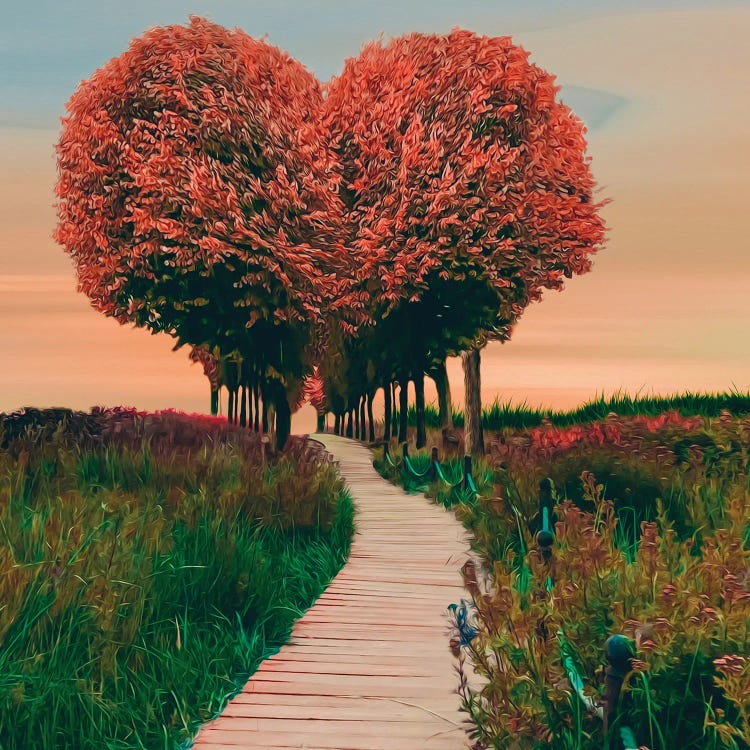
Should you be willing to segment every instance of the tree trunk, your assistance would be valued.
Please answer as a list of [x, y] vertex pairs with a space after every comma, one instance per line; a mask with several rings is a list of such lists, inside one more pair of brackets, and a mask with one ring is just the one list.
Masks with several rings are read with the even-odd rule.
[[245, 384], [239, 387], [240, 402], [240, 406], [239, 421], [240, 426], [244, 428], [247, 423], [247, 410], [246, 412], [247, 396]]
[[218, 414], [219, 406], [219, 394], [218, 389], [211, 388], [211, 399], [210, 403], [211, 415], [215, 416]]
[[317, 416], [316, 432], [321, 433], [325, 432], [325, 413], [318, 413]]
[[367, 412], [369, 427], [369, 441], [374, 444], [375, 441], [375, 431], [373, 415], [373, 403], [374, 393], [370, 393], [367, 397]]
[[353, 437], [353, 427], [352, 410], [348, 410], [346, 414], [346, 424], [345, 435], [348, 439]]
[[366, 429], [366, 396], [363, 396], [360, 401], [359, 406], [360, 439], [364, 442], [367, 436]]
[[402, 379], [399, 384], [399, 426], [398, 439], [399, 443], [407, 442], [407, 421], [408, 399], [408, 379]]
[[279, 386], [276, 403], [276, 446], [279, 451], [283, 450], [289, 437], [291, 430], [291, 411], [287, 396], [283, 388]]
[[453, 413], [450, 386], [447, 374], [446, 362], [442, 361], [440, 365], [432, 372], [432, 377], [435, 383], [438, 395], [439, 417], [441, 428], [453, 429]]
[[269, 411], [266, 399], [265, 394], [262, 394], [262, 408], [261, 421], [262, 433], [267, 434], [269, 430]]
[[484, 449], [483, 432], [481, 422], [481, 393], [480, 370], [480, 350], [475, 348], [461, 353], [465, 384], [465, 421], [464, 425], [465, 447], [467, 453], [483, 455]]
[[384, 401], [384, 428], [383, 441], [390, 441], [391, 431], [392, 407], [392, 396], [391, 383], [387, 381], [383, 383]]
[[256, 382], [253, 386], [254, 415], [254, 428], [255, 432], [259, 432], [260, 428], [260, 408], [259, 387]]
[[[266, 408], [266, 414], [268, 426], [264, 431], [268, 435], [270, 448], [273, 454], [275, 454], [277, 446], [276, 433], [276, 409], [272, 400], [270, 400]], [[266, 403], [265, 398], [264, 400], [264, 406]]]
[[392, 393], [392, 399], [393, 409], [391, 431], [391, 435], [397, 435], [399, 426], [398, 415], [398, 411], [396, 397], [396, 383], [392, 381], [391, 385]]
[[228, 390], [228, 395], [227, 418], [229, 423], [233, 425], [234, 417], [234, 392], [230, 387]]
[[359, 440], [361, 435], [360, 434], [360, 410], [359, 405], [360, 403], [359, 398], [353, 410], [354, 412], [354, 435], [355, 439]]
[[247, 403], [247, 423], [248, 429], [253, 429], [253, 390], [252, 385], [248, 384], [246, 389]]
[[341, 416], [339, 413], [335, 413], [334, 429], [334, 433], [337, 435], [341, 434], [340, 429], [341, 431]]
[[415, 392], [416, 414], [416, 448], [419, 449], [426, 445], [425, 410], [424, 379], [424, 374], [420, 371], [414, 375]]

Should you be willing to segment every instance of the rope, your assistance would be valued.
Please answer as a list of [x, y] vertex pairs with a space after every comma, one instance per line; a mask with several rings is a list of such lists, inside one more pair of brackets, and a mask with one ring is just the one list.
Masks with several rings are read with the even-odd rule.
[[404, 463], [408, 471], [412, 473], [416, 478], [423, 478], [427, 477], [430, 472], [430, 466], [426, 471], [421, 473], [416, 471], [413, 466], [408, 456], [404, 456]]
[[598, 705], [591, 697], [585, 694], [583, 680], [570, 653], [572, 649], [565, 639], [562, 631], [560, 628], [557, 633], [564, 665], [570, 683], [587, 710], [602, 720], [604, 715], [602, 706]]
[[639, 746], [631, 729], [626, 726], [622, 726], [619, 731], [621, 740], [625, 750], [638, 750]]
[[388, 462], [391, 466], [392, 467], [397, 469], [401, 467], [402, 463], [400, 462], [397, 464], [393, 461], [389, 452], [386, 453], [386, 458]]
[[440, 463], [439, 462], [435, 464], [438, 477], [445, 483], [449, 485], [453, 488], [458, 487], [462, 482], [462, 478], [455, 482], [452, 481], [447, 478]]

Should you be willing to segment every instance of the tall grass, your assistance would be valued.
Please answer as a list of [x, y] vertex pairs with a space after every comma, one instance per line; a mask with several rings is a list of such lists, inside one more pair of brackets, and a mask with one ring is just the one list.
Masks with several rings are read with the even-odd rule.
[[261, 662], [287, 640], [292, 623], [307, 609], [346, 560], [352, 532], [353, 508], [333, 467], [300, 441], [272, 462], [266, 462], [246, 433], [225, 429], [210, 439], [188, 419], [148, 417], [153, 435], [136, 443], [133, 432], [81, 449], [64, 429], [24, 429], [0, 450], [0, 747], [4, 750], [66, 750], [179, 748], [187, 744], [200, 724], [216, 715]]
[[[506, 428], [523, 429], [540, 425], [546, 417], [555, 426], [569, 426], [604, 419], [611, 411], [621, 416], [645, 415], [655, 416], [666, 411], [676, 410], [685, 416], [717, 417], [725, 410], [736, 416], [750, 415], [750, 392], [742, 392], [736, 389], [726, 393], [699, 393], [687, 392], [666, 396], [632, 396], [620, 391], [607, 398], [601, 395], [573, 410], [561, 411], [529, 407], [525, 402], [521, 404], [502, 403], [497, 399], [482, 411], [482, 424], [488, 430], [500, 430]], [[433, 405], [428, 405], [425, 410], [427, 427], [436, 428], [441, 427], [437, 408]], [[464, 412], [453, 410], [454, 426], [461, 429], [464, 425]], [[412, 404], [406, 414], [409, 426], [416, 426], [416, 410]]]

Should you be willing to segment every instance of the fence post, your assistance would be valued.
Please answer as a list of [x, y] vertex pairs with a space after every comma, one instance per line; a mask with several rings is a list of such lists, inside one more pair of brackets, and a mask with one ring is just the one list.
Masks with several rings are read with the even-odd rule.
[[462, 485], [462, 489], [467, 490], [469, 489], [469, 477], [472, 472], [472, 455], [464, 455], [464, 463]]
[[431, 452], [431, 458], [430, 477], [433, 482], [437, 480], [438, 449], [437, 447], [432, 447]]
[[615, 711], [624, 677], [631, 670], [633, 653], [633, 649], [631, 641], [623, 635], [616, 634], [609, 637], [605, 643], [604, 649], [608, 665], [605, 670], [605, 707], [603, 719], [603, 730], [605, 737], [615, 717]]
[[541, 480], [539, 487], [539, 508], [540, 520], [542, 527], [551, 530], [552, 522], [552, 515], [555, 503], [554, 492], [554, 482], [548, 477]]
[[552, 554], [552, 546], [554, 542], [554, 536], [552, 532], [552, 515], [555, 501], [554, 494], [554, 482], [549, 478], [545, 478], [540, 482], [539, 489], [539, 516], [541, 528], [536, 535], [536, 540], [541, 557], [546, 562], [550, 561]]
[[263, 435], [260, 440], [261, 450], [261, 455], [264, 465], [268, 460], [270, 449], [270, 439], [267, 435]]

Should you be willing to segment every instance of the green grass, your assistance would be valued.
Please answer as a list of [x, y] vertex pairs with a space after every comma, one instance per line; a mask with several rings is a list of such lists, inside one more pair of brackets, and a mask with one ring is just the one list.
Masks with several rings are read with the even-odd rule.
[[[709, 393], [701, 394], [689, 392], [667, 396], [633, 396], [620, 392], [606, 398], [602, 395], [570, 411], [532, 408], [523, 403], [519, 405], [496, 400], [482, 411], [482, 424], [488, 430], [500, 430], [505, 428], [522, 429], [540, 425], [545, 417], [554, 425], [567, 426], [604, 419], [610, 411], [622, 416], [646, 415], [655, 416], [669, 410], [676, 410], [685, 416], [717, 417], [724, 409], [736, 416], [750, 415], [750, 393], [733, 390], [728, 393]], [[437, 408], [433, 404], [425, 408], [427, 428], [437, 428], [441, 427]], [[464, 425], [464, 412], [453, 410], [454, 426], [461, 429]], [[416, 411], [412, 404], [407, 413], [408, 424], [413, 427], [416, 423]]]
[[168, 749], [186, 747], [200, 724], [214, 717], [265, 657], [275, 652], [288, 638], [293, 622], [312, 604], [346, 560], [353, 531], [353, 506], [332, 466], [318, 463], [299, 447], [266, 466], [231, 437], [187, 455], [142, 445], [135, 449], [110, 445], [97, 449], [78, 450], [52, 442], [21, 441], [0, 452], [0, 743], [2, 750]]

